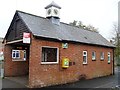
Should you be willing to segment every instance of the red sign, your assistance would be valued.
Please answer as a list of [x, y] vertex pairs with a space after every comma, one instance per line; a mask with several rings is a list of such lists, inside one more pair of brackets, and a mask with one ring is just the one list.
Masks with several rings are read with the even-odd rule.
[[30, 33], [23, 33], [23, 37], [26, 38], [30, 38]]
[[23, 43], [30, 43], [30, 33], [25, 33], [24, 31], [23, 36]]

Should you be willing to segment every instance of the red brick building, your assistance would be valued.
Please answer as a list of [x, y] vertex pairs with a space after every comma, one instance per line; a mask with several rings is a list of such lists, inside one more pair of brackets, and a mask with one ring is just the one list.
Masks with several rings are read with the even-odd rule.
[[16, 11], [7, 33], [4, 39], [5, 47], [4, 49], [5, 53], [4, 52], [5, 58], [5, 63], [4, 67], [5, 71], [5, 75], [6, 77], [28, 75], [28, 83], [29, 87], [40, 87], [53, 85], [69, 83], [70, 82], [74, 82], [79, 80], [83, 77], [87, 79], [90, 79], [109, 75], [114, 74], [114, 61], [113, 57], [114, 50], [114, 46], [98, 33], [86, 30], [76, 27], [60, 22], [59, 14], [61, 7], [56, 4], [53, 1], [52, 3], [45, 7], [47, 13], [46, 14], [46, 18], [34, 15], [19, 11]]

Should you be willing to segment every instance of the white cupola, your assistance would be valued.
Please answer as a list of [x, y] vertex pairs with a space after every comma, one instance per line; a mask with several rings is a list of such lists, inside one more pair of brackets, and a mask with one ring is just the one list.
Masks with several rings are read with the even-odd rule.
[[61, 7], [58, 5], [53, 1], [51, 1], [53, 2], [45, 7], [46, 11], [46, 17], [54, 17], [59, 18], [60, 12]]
[[58, 5], [53, 1], [51, 1], [53, 2], [45, 7], [46, 11], [46, 18], [50, 19], [52, 22], [52, 23], [57, 24], [59, 24], [60, 19], [59, 15], [60, 17], [60, 11], [61, 7]]

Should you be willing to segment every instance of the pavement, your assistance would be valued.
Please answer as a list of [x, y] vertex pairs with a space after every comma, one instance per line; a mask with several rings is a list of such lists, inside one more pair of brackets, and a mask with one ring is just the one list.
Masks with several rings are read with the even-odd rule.
[[[102, 88], [115, 88], [115, 87], [120, 85], [120, 67], [116, 68], [115, 69], [115, 75], [112, 75], [98, 78], [87, 80], [82, 80], [72, 83], [62, 85], [58, 85], [54, 86], [44, 87], [45, 88], [91, 88], [91, 90], [93, 89]], [[0, 86], [1, 84], [0, 88], [3, 88], [3, 90], [6, 88], [27, 88], [27, 86], [18, 82], [8, 78], [3, 78], [5, 79], [0, 79]], [[118, 89], [116, 90], [120, 90], [120, 88]]]
[[3, 90], [7, 88], [28, 88], [26, 86], [22, 84], [11, 80], [6, 78], [5, 77], [2, 81], [2, 88]]

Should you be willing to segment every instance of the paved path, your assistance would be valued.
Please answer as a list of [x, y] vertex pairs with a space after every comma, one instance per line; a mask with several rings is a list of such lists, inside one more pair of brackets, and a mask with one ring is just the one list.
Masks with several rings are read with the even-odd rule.
[[8, 79], [6, 78], [2, 80], [2, 88], [28, 88], [22, 84], [19, 83]]

